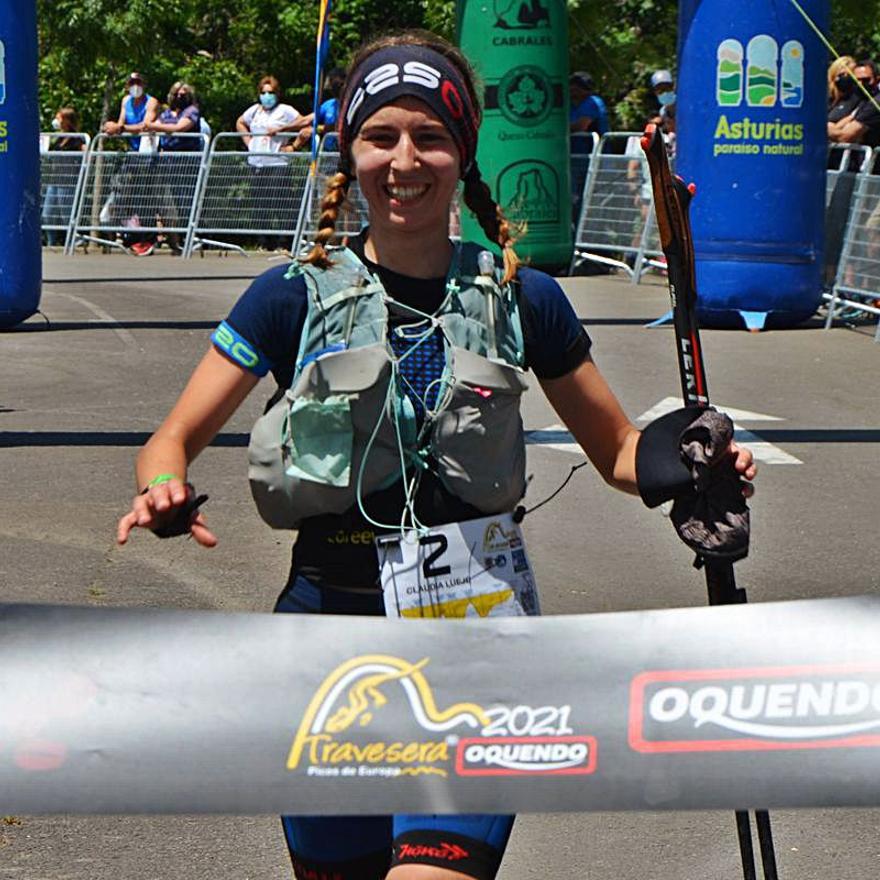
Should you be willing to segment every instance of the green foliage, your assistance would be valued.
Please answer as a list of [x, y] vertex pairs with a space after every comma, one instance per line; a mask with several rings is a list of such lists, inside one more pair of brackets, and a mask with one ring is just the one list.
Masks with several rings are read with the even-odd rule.
[[[186, 79], [198, 90], [203, 111], [216, 131], [233, 129], [236, 117], [255, 100], [258, 78], [270, 72], [281, 80], [289, 101], [303, 113], [311, 109], [318, 0], [39, 0], [41, 115], [45, 127], [59, 106], [74, 106], [80, 113], [84, 130], [96, 131], [105, 115], [117, 116], [127, 74], [135, 68], [146, 76], [150, 93], [162, 98], [176, 79]], [[660, 67], [675, 69], [678, 5], [676, 0], [568, 0], [571, 68], [590, 71], [596, 80], [598, 93], [606, 99], [616, 129], [641, 128], [651, 105], [648, 83], [651, 71]], [[454, 39], [455, 0], [394, 0], [392, 24], [385, 0], [335, 0], [330, 66], [345, 66], [356, 48], [366, 39], [396, 28], [423, 27]], [[832, 0], [830, 40], [843, 54], [880, 58], [880, 0]]]
[[859, 60], [865, 57], [880, 61], [880, 2], [876, 0], [835, 0], [832, 5], [831, 32], [831, 42], [840, 54], [854, 56]]
[[[303, 113], [311, 109], [318, 14], [318, 0], [125, 0], [37, 0], [40, 47], [41, 124], [45, 129], [59, 106], [73, 106], [80, 113], [82, 129], [96, 132], [105, 118], [117, 118], [128, 72], [139, 70], [146, 78], [149, 93], [163, 100], [174, 80], [183, 79], [195, 86], [204, 113], [215, 131], [234, 129], [236, 117], [256, 100], [258, 79], [269, 73], [280, 79], [288, 100]], [[334, 5], [330, 66], [346, 66], [353, 52], [363, 41], [389, 30], [388, 5], [377, 0], [338, 0]], [[395, 0], [394, 27], [445, 27], [452, 4], [441, 0]]]

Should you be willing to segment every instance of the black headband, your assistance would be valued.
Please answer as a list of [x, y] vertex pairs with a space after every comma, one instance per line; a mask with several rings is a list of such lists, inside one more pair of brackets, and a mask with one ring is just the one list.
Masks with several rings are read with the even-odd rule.
[[412, 45], [393, 45], [378, 50], [358, 65], [349, 78], [341, 108], [339, 128], [340, 154], [340, 170], [349, 173], [351, 145], [363, 123], [380, 108], [402, 96], [416, 97], [428, 105], [439, 117], [452, 136], [460, 152], [462, 178], [470, 171], [475, 159], [479, 121], [478, 109], [473, 104], [465, 80], [455, 65], [439, 52], [426, 46]]

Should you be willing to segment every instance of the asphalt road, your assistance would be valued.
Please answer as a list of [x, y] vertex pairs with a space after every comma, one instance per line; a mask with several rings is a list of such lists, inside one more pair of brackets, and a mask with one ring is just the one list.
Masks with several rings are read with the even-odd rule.
[[[154, 605], [239, 611], [268, 611], [285, 578], [290, 539], [263, 526], [249, 499], [243, 443], [271, 388], [261, 385], [192, 468], [193, 481], [211, 494], [208, 512], [221, 544], [211, 552], [184, 541], [160, 543], [140, 533], [122, 550], [114, 545], [115, 524], [133, 489], [132, 463], [137, 450], [163, 416], [208, 344], [208, 335], [252, 277], [270, 265], [265, 258], [144, 259], [46, 254], [42, 311], [21, 329], [0, 335], [0, 579], [2, 600], [102, 605]], [[823, 331], [818, 323], [791, 330], [756, 334], [703, 331], [712, 401], [740, 412], [735, 419], [745, 442], [753, 443], [763, 459], [753, 510], [753, 552], [736, 570], [752, 602], [874, 593], [880, 588], [878, 477], [880, 347], [872, 342], [873, 326]], [[27, 880], [153, 880], [157, 878], [265, 880], [290, 876], [279, 824], [275, 817], [10, 817], [0, 818], [0, 877]], [[584, 467], [557, 498], [525, 520], [526, 537], [539, 580], [545, 613], [564, 614], [705, 604], [704, 582], [664, 517], [605, 487], [594, 471]], [[682, 880], [741, 877], [731, 813], [525, 815], [517, 821], [500, 880], [557, 877]], [[563, 279], [563, 284], [595, 342], [595, 358], [633, 419], [662, 405], [678, 388], [671, 329], [643, 327], [667, 310], [667, 295], [661, 279], [634, 287], [621, 277]], [[866, 880], [880, 875], [880, 810], [777, 811], [773, 817], [781, 879]], [[523, 406], [529, 445], [530, 505], [549, 495], [581, 459], [534, 382]]]

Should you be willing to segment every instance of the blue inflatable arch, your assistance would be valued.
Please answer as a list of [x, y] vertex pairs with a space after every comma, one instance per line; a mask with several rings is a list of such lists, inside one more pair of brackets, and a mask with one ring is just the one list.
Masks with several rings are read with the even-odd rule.
[[39, 110], [38, 106], [36, 4], [31, 0], [0, 0], [0, 329], [12, 327], [33, 314], [39, 307], [41, 283], [39, 150]]
[[[826, 71], [829, 58], [823, 44], [789, 0], [680, 0], [676, 171], [697, 186], [697, 197], [692, 204], [700, 320], [705, 325], [756, 328], [793, 325], [813, 316], [821, 300], [826, 153]], [[828, 27], [829, 0], [800, 0], [802, 7], [824, 32]]]

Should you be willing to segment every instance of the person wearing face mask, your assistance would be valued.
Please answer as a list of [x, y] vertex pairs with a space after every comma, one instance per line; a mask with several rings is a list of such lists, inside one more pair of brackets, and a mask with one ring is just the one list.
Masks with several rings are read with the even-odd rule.
[[[108, 120], [104, 126], [104, 133], [114, 136], [126, 134], [135, 135], [127, 139], [128, 152], [118, 164], [117, 182], [113, 188], [113, 221], [135, 229], [142, 224], [142, 217], [149, 213], [144, 178], [148, 157], [139, 155], [142, 149], [146, 152], [151, 152], [151, 139], [139, 137], [154, 120], [160, 109], [159, 101], [147, 93], [143, 76], [137, 72], [131, 72], [126, 83], [127, 93], [122, 99], [117, 121]], [[124, 234], [121, 239], [129, 253], [136, 256], [146, 256], [153, 252], [152, 234], [131, 231]]]
[[853, 111], [859, 102], [859, 93], [852, 75], [856, 65], [855, 59], [851, 56], [842, 56], [833, 61], [829, 66], [827, 75], [828, 85], [828, 114], [827, 119], [829, 123], [838, 122]]
[[[186, 152], [195, 153], [201, 151], [204, 145], [204, 138], [192, 136], [200, 134], [200, 112], [196, 92], [192, 85], [182, 81], [176, 81], [168, 92], [167, 106], [155, 121], [147, 125], [147, 130], [161, 134], [159, 145], [160, 153]], [[188, 159], [176, 158], [169, 169], [169, 184], [164, 190], [160, 215], [162, 225], [178, 227], [185, 226], [195, 194], [195, 183], [199, 158], [195, 155]], [[165, 241], [173, 251], [179, 253], [181, 249], [180, 233], [166, 233]]]
[[164, 152], [197, 151], [202, 148], [202, 142], [200, 138], [179, 137], [184, 134], [200, 134], [200, 112], [194, 88], [185, 82], [179, 81], [174, 83], [169, 92], [166, 107], [155, 121], [147, 125], [147, 130], [161, 133], [160, 150]]
[[870, 58], [857, 62], [851, 72], [837, 78], [836, 83], [840, 87], [851, 88], [855, 103], [850, 102], [837, 121], [828, 121], [828, 139], [835, 143], [855, 143], [874, 148], [880, 146], [880, 103], [877, 98], [878, 73], [876, 64]]
[[[833, 284], [844, 241], [844, 235], [854, 192], [856, 179], [862, 160], [861, 155], [829, 150], [827, 169], [838, 172], [826, 210], [825, 223], [824, 275], [826, 283]], [[853, 76], [856, 66], [853, 56], [840, 56], [829, 65], [827, 77], [828, 89], [828, 103], [827, 124], [829, 141], [836, 144], [838, 137], [837, 129], [841, 120], [850, 118], [861, 101], [862, 95]]]
[[856, 65], [855, 59], [850, 56], [842, 56], [831, 63], [828, 70], [828, 108], [827, 119], [829, 140], [836, 142], [835, 126], [843, 119], [850, 116], [860, 103], [862, 96], [853, 75]]
[[677, 99], [677, 95], [674, 89], [674, 81], [671, 71], [664, 69], [660, 69], [655, 71], [651, 76], [650, 81], [651, 89], [654, 97], [657, 103], [657, 113], [665, 107], [670, 107], [675, 105]]
[[[146, 93], [144, 80], [141, 74], [133, 71], [129, 76], [126, 84], [127, 92], [121, 103], [119, 115], [116, 121], [109, 120], [105, 123], [104, 132], [111, 135], [130, 134], [139, 134], [145, 131], [145, 126], [154, 121], [159, 111], [159, 103], [157, 99]], [[140, 148], [140, 137], [134, 137], [130, 139], [129, 146], [132, 151], [137, 152]]]
[[[250, 153], [247, 161], [252, 171], [250, 196], [255, 225], [270, 229], [289, 224], [279, 212], [279, 194], [289, 189], [288, 160], [279, 154], [282, 147], [293, 140], [279, 135], [289, 132], [298, 132], [309, 124], [312, 116], [303, 116], [294, 107], [284, 102], [280, 82], [273, 76], [265, 76], [258, 82], [258, 101], [243, 112], [236, 122], [236, 130], [244, 135], [243, 139]], [[272, 233], [268, 233], [260, 238], [260, 246], [272, 252], [282, 246], [280, 238]]]
[[[53, 152], [58, 151], [77, 153], [85, 151], [86, 143], [83, 137], [70, 137], [68, 133], [77, 132], [79, 128], [78, 114], [73, 108], [63, 107], [57, 111], [51, 122], [51, 127], [56, 134], [50, 137], [48, 149]], [[42, 205], [42, 224], [47, 225], [66, 225], [69, 221], [76, 187], [67, 185], [51, 183], [46, 188]], [[55, 229], [48, 229], [46, 233], [47, 244], [51, 246], [64, 244], [65, 232]], [[75, 180], [80, 166], [81, 157], [71, 157], [69, 166], [63, 172], [64, 178]], [[68, 165], [66, 158], [62, 164]], [[55, 163], [59, 161], [60, 157], [56, 157]]]

